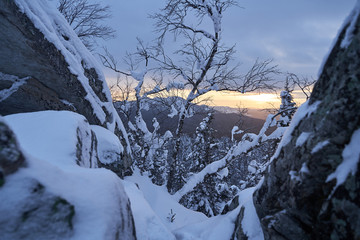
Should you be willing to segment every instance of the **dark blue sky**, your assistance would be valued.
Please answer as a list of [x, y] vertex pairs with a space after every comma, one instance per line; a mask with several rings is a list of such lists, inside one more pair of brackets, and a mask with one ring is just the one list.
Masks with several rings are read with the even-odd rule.
[[[242, 63], [245, 70], [256, 58], [264, 59], [273, 58], [282, 71], [287, 71], [310, 77], [317, 77], [317, 73], [324, 56], [327, 52], [342, 23], [355, 4], [356, 0], [254, 0], [242, 0], [238, 3], [244, 8], [231, 8], [223, 15], [223, 38], [228, 47], [236, 43], [236, 60]], [[117, 38], [103, 43], [118, 59], [122, 59], [127, 51], [132, 52], [136, 47], [136, 37], [140, 37], [146, 41], [150, 41], [156, 37], [153, 31], [153, 21], [147, 18], [148, 14], [154, 13], [164, 5], [165, 0], [107, 0], [106, 2], [111, 8], [113, 16], [109, 23], [117, 30]], [[112, 76], [108, 71], [104, 71], [107, 77]]]

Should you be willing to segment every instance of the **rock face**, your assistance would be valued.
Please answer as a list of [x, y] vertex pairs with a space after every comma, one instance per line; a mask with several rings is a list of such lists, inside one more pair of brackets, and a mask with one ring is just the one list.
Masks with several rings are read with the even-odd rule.
[[96, 61], [77, 37], [60, 13], [49, 7], [46, 1], [39, 0], [33, 1], [9, 1], [1, 0], [0, 5], [0, 50], [1, 54], [0, 63], [0, 115], [47, 110], [67, 110], [76, 112], [84, 116], [92, 124], [103, 126], [114, 132], [119, 136], [124, 147], [123, 165], [127, 168], [130, 164], [128, 156], [130, 154], [127, 136], [122, 123], [112, 104], [111, 96], [103, 76]]
[[[262, 227], [265, 239], [354, 239], [360, 239], [360, 168], [359, 164], [360, 132], [360, 23], [359, 14], [360, 8], [358, 4], [344, 26], [325, 64], [321, 75], [315, 86], [309, 102], [308, 109], [315, 110], [306, 112], [305, 105], [302, 110], [304, 115], [294, 120], [275, 155], [266, 175], [263, 183], [254, 195], [254, 202]], [[238, 238], [242, 233], [238, 232]]]
[[2, 119], [0, 119], [0, 186], [3, 185], [5, 176], [14, 172], [20, 167], [24, 165], [24, 157], [19, 149], [18, 144], [12, 132], [5, 123], [2, 122]]

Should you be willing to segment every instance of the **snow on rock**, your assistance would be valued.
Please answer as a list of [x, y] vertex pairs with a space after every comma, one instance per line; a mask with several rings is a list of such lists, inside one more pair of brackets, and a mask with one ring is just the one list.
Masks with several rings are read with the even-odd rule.
[[336, 171], [331, 174], [330, 174], [326, 180], [326, 182], [328, 182], [334, 179], [336, 179], [336, 185], [334, 188], [333, 193], [339, 185], [343, 184], [350, 173], [354, 176], [358, 170], [357, 167], [360, 160], [360, 150], [359, 146], [360, 140], [360, 129], [354, 132], [351, 138], [351, 140], [349, 144], [345, 147], [342, 153], [343, 160], [341, 164], [337, 166]]
[[311, 134], [311, 132], [302, 132], [298, 138], [297, 138], [296, 142], [296, 146], [298, 147], [303, 145], [307, 140]]
[[[120, 179], [112, 172], [106, 169], [84, 167], [95, 167], [94, 162], [82, 159], [79, 167], [78, 154], [86, 154], [80, 149], [88, 149], [90, 145], [85, 141], [86, 137], [91, 142], [91, 127], [81, 115], [72, 112], [60, 111], [40, 112], [9, 115], [4, 118], [15, 134], [26, 159], [26, 166], [6, 178], [5, 184], [0, 188], [0, 221], [11, 239], [21, 238], [21, 233], [28, 231], [27, 227], [34, 230], [39, 227], [41, 234], [37, 237], [43, 237], [45, 233], [49, 240], [55, 238], [64, 239], [134, 239], [134, 229], [132, 223], [132, 217], [128, 200]], [[59, 209], [60, 219], [67, 218], [66, 224], [58, 225], [59, 220], [50, 217], [50, 222], [43, 216], [52, 209]], [[26, 218], [19, 222], [13, 222], [20, 215]], [[62, 233], [62, 227], [69, 226], [70, 231]], [[14, 224], [21, 228], [18, 232], [13, 232]], [[27, 239], [39, 239], [28, 234]], [[26, 213], [21, 213], [23, 208], [30, 209]], [[91, 150], [86, 158], [91, 159]], [[54, 231], [55, 236], [51, 236], [51, 231]], [[4, 217], [6, 215], [6, 224], [4, 225]], [[55, 235], [60, 232], [64, 235]], [[60, 227], [53, 229], [54, 225]]]
[[113, 105], [111, 95], [100, 66], [98, 62], [81, 41], [61, 13], [56, 9], [54, 5], [45, 0], [34, 0], [30, 1], [24, 0], [15, 0], [16, 4], [19, 8], [31, 21], [38, 30], [44, 35], [45, 39], [51, 43], [60, 51], [68, 65], [69, 71], [76, 76], [78, 81], [80, 82], [86, 93], [85, 99], [90, 103], [92, 109], [92, 113], [99, 121], [102, 126], [106, 126], [111, 132], [120, 131], [126, 145], [128, 154], [131, 152], [127, 135], [124, 126]]
[[124, 149], [120, 142], [118, 137], [108, 130], [100, 126], [95, 125], [91, 125], [91, 130], [95, 133], [97, 141], [97, 151], [99, 158], [100, 162], [104, 164], [110, 164], [116, 161], [121, 161], [120, 157]]
[[253, 203], [253, 196], [254, 192], [258, 189], [258, 186], [261, 186], [261, 182], [255, 187], [246, 189], [239, 194], [239, 207], [243, 206], [244, 208], [243, 218], [241, 222], [241, 225], [244, 233], [245, 233], [249, 240], [263, 240], [264, 238], [263, 233], [257, 213]]
[[329, 141], [327, 140], [320, 142], [312, 149], [311, 154], [313, 154], [319, 151], [324, 147], [329, 144]]
[[344, 23], [343, 26], [346, 27], [346, 32], [344, 38], [341, 43], [340, 46], [343, 48], [347, 48], [351, 43], [353, 39], [354, 35], [354, 31], [356, 30], [355, 25], [360, 13], [360, 1], [357, 1], [357, 2], [353, 10], [347, 18]]
[[345, 36], [341, 42], [340, 47], [342, 48], [346, 48], [349, 46], [353, 39], [356, 21], [359, 16], [360, 12], [360, 1], [358, 0], [357, 1], [355, 5], [355, 6], [349, 15], [344, 21], [343, 25], [342, 26], [339, 30], [336, 37], [334, 38], [332, 43], [327, 54], [324, 57], [318, 72], [318, 77], [320, 76], [324, 69], [324, 67], [329, 57], [331, 52], [336, 44], [340, 36], [346, 27], [346, 29]]
[[[22, 12], [25, 13], [34, 24], [44, 35], [46, 39], [55, 45], [58, 50], [60, 50], [69, 65], [69, 69], [73, 74], [77, 75], [79, 80], [88, 93], [86, 97], [89, 101], [94, 109], [94, 112], [101, 121], [104, 122], [106, 117], [104, 111], [100, 108], [107, 103], [100, 102], [96, 94], [89, 84], [89, 79], [85, 77], [84, 72], [83, 62], [87, 68], [96, 68], [99, 75], [101, 74], [100, 68], [93, 57], [86, 48], [67, 22], [65, 18], [52, 6], [43, 0], [26, 1], [24, 0], [17, 0], [15, 1]], [[104, 89], [108, 89], [105, 85], [105, 81], [103, 81], [104, 86], [103, 89], [110, 103], [111, 97], [109, 92]], [[66, 36], [66, 39], [61, 36]]]
[[309, 101], [306, 102], [300, 106], [294, 115], [289, 127], [288, 127], [283, 136], [280, 142], [274, 155], [272, 156], [271, 161], [279, 156], [281, 150], [283, 146], [287, 145], [291, 140], [292, 138], [292, 133], [296, 127], [300, 122], [303, 118], [310, 116], [316, 110], [320, 103], [320, 101], [318, 101], [310, 105], [309, 106]]
[[84, 167], [97, 167], [97, 161], [94, 151], [91, 136], [91, 129], [86, 119], [82, 116], [73, 112], [63, 111], [45, 111], [41, 112], [15, 114], [4, 117], [17, 136], [22, 147], [25, 151], [30, 153], [35, 157], [41, 159], [51, 159], [52, 164], [62, 166], [71, 166], [75, 163]]
[[0, 73], [0, 78], [1, 80], [5, 80], [5, 79], [10, 81], [13, 82], [12, 86], [9, 88], [5, 88], [7, 89], [0, 90], [0, 102], [4, 101], [4, 100], [10, 96], [15, 92], [16, 92], [21, 85], [25, 84], [29, 77], [22, 78], [18, 78], [18, 77], [2, 73], [1, 71]]

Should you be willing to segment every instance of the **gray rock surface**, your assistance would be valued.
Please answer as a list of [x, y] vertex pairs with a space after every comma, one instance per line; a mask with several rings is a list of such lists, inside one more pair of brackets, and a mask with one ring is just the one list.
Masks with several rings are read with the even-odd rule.
[[[269, 167], [262, 185], [254, 195], [254, 202], [264, 233], [265, 239], [289, 239], [293, 240], [302, 239], [360, 239], [360, 161], [357, 162], [357, 170], [355, 175], [349, 173], [344, 183], [335, 188], [337, 180], [327, 181], [328, 176], [333, 173], [343, 161], [342, 155], [345, 147], [349, 143], [354, 132], [360, 128], [360, 19], [355, 19], [354, 29], [348, 23], [342, 31], [324, 66], [321, 76], [315, 86], [310, 99], [310, 105], [320, 101], [316, 111], [302, 119], [292, 131], [291, 140], [281, 148], [279, 155], [274, 159]], [[307, 139], [301, 145], [299, 139], [303, 132], [309, 133]], [[350, 34], [351, 44], [342, 48], [343, 39], [348, 38]], [[315, 146], [326, 141], [322, 148], [314, 151]], [[237, 236], [241, 238], [242, 232], [238, 231]]]
[[20, 150], [17, 142], [13, 133], [5, 123], [0, 118], [0, 188], [5, 182], [5, 176], [15, 172], [19, 169], [18, 168], [25, 165], [24, 157]]
[[[111, 98], [105, 94], [108, 90], [103, 78], [99, 76], [97, 70], [87, 63], [86, 59], [81, 60], [80, 69], [81, 67], [89, 87], [85, 88], [79, 77], [70, 70], [69, 61], [65, 56], [34, 24], [26, 14], [21, 12], [15, 1], [0, 0], [0, 51], [1, 55], [0, 62], [0, 115], [47, 110], [67, 110], [76, 112], [84, 116], [90, 123], [108, 128], [119, 137], [125, 150], [121, 155], [122, 162], [117, 164], [125, 169], [117, 170], [122, 173], [132, 165], [128, 144], [127, 135], [117, 114], [113, 107]], [[61, 37], [64, 42], [69, 42], [66, 31]], [[60, 33], [67, 27], [59, 27]], [[82, 48], [79, 52], [86, 52]], [[92, 94], [87, 88], [91, 88]], [[74, 51], [71, 46], [69, 50]], [[100, 115], [106, 118], [101, 119]]]
[[[90, 123], [101, 125], [103, 124], [97, 119], [89, 102], [85, 100], [86, 92], [76, 76], [69, 71], [68, 64], [58, 49], [44, 37], [44, 36], [33, 24], [25, 14], [21, 13], [16, 5], [13, 1], [0, 1], [0, 32], [2, 33], [0, 37], [0, 48], [2, 57], [0, 59], [0, 72], [20, 78], [31, 77], [28, 81], [13, 94], [1, 102], [0, 113], [2, 115], [24, 112], [38, 111], [43, 110], [75, 110], [61, 102], [64, 100], [73, 104], [77, 112], [85, 116]], [[9, 81], [5, 76], [0, 82]]]

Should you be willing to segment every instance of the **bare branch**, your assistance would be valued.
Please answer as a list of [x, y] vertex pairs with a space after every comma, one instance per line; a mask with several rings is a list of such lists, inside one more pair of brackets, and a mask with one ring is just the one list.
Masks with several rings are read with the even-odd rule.
[[88, 47], [92, 46], [96, 38], [108, 39], [114, 37], [115, 30], [110, 27], [105, 25], [101, 25], [102, 21], [111, 17], [110, 12], [109, 6], [103, 6], [99, 3], [91, 3], [87, 0], [59, 0], [58, 10], [63, 14], [65, 18], [73, 28], [79, 37], [84, 43]]
[[292, 81], [297, 87], [301, 88], [300, 89], [306, 97], [306, 100], [308, 100], [312, 91], [312, 87], [316, 82], [318, 80], [313, 79], [309, 80], [309, 79], [305, 77], [299, 78], [296, 74], [292, 73], [288, 73], [287, 79], [288, 77], [289, 81]]

